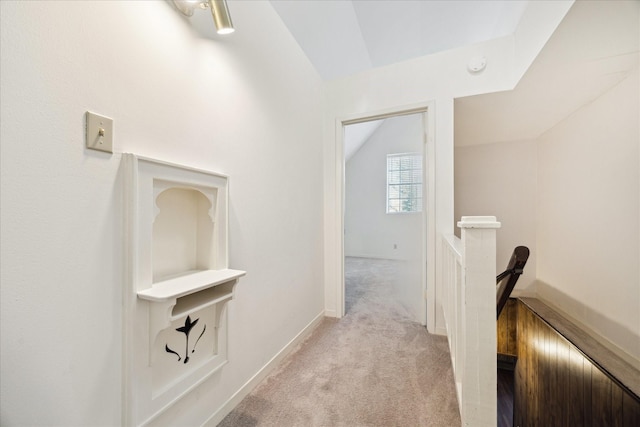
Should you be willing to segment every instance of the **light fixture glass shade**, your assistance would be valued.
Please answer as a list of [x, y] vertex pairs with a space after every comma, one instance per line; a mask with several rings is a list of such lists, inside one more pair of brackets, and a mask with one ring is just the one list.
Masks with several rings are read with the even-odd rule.
[[235, 31], [231, 19], [226, 2], [225, 0], [208, 0], [209, 4], [217, 31], [218, 34], [227, 34], [231, 33]]
[[177, 10], [181, 12], [184, 16], [190, 17], [193, 15], [197, 2], [188, 0], [173, 0], [173, 3]]

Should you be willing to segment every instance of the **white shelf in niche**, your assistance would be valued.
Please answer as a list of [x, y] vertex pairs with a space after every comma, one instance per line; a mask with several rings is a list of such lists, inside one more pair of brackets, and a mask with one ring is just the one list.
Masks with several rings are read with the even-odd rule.
[[[237, 279], [245, 275], [245, 271], [229, 269], [216, 270], [195, 271], [181, 274], [156, 283], [152, 287], [137, 292], [138, 298], [145, 300], [150, 303], [149, 314], [149, 342], [150, 348], [160, 332], [170, 327], [173, 322], [214, 305], [221, 306], [233, 298], [233, 292]], [[150, 364], [154, 355], [150, 354]]]
[[139, 298], [153, 302], [166, 302], [192, 294], [228, 282], [233, 281], [245, 275], [245, 271], [229, 269], [211, 270], [191, 272], [156, 283], [150, 288], [137, 292]]

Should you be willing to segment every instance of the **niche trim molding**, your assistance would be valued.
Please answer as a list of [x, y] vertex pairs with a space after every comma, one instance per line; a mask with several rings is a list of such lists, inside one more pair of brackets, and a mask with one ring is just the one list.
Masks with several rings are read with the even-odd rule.
[[228, 325], [227, 319], [228, 303], [233, 299], [236, 283], [247, 272], [228, 268], [228, 176], [126, 153], [122, 156], [124, 192], [125, 274], [123, 298], [123, 426], [145, 425], [155, 419], [228, 363], [227, 339]]

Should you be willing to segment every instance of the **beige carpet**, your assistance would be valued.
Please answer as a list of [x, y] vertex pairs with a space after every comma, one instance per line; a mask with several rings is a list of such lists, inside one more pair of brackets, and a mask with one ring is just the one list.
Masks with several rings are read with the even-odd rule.
[[407, 310], [394, 299], [394, 278], [398, 276], [398, 262], [357, 258], [347, 258], [346, 265], [347, 294], [346, 299], [347, 315], [341, 320], [326, 318], [310, 337], [228, 415], [219, 425], [223, 427], [268, 426], [322, 426], [459, 426], [460, 422], [446, 338], [428, 334], [424, 327], [411, 321]]

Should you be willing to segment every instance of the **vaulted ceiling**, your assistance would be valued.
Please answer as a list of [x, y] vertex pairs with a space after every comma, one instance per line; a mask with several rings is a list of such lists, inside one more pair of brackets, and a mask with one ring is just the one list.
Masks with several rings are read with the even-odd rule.
[[[576, 110], [600, 96], [631, 73], [638, 73], [640, 34], [640, 2], [636, 0], [614, 1], [577, 0], [534, 62], [514, 90], [457, 99], [455, 103], [455, 142], [457, 146], [530, 139], [536, 138]], [[530, 1], [439, 0], [268, 0], [323, 79], [331, 80], [373, 68], [500, 37], [514, 33]], [[194, 27], [206, 37], [216, 37], [208, 13], [192, 19]], [[362, 126], [353, 138], [365, 138], [373, 127]], [[234, 0], [229, 0], [232, 16]]]
[[454, 1], [420, 0], [270, 0], [274, 8], [322, 77], [327, 80], [433, 53], [509, 35], [515, 31], [528, 1], [477, 1], [458, 0]]
[[[272, 5], [323, 79], [328, 80], [342, 77], [376, 67], [390, 64], [438, 52], [513, 34], [526, 7], [527, 1], [501, 1], [373, 0], [352, 0], [314, 1], [270, 0]], [[382, 121], [347, 126], [345, 136], [345, 159], [349, 159], [379, 126]]]
[[[455, 144], [461, 146], [536, 138], [582, 106], [592, 101], [633, 72], [637, 73], [640, 34], [639, 1], [596, 1], [578, 0], [514, 90], [459, 99], [455, 102]], [[513, 34], [529, 2], [521, 1], [350, 0], [270, 0], [274, 8], [322, 77], [327, 80], [413, 58]], [[358, 136], [353, 136], [349, 142], [359, 145]], [[347, 155], [355, 150], [347, 145]], [[367, 132], [354, 132], [354, 134], [367, 135]]]

